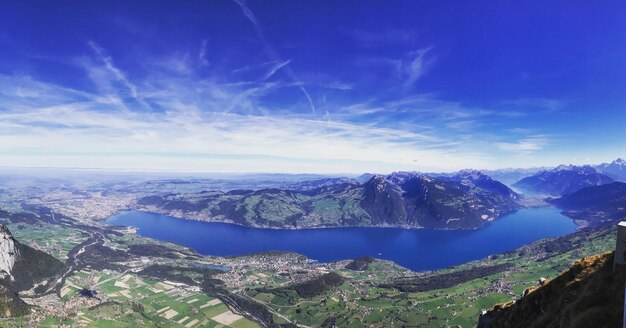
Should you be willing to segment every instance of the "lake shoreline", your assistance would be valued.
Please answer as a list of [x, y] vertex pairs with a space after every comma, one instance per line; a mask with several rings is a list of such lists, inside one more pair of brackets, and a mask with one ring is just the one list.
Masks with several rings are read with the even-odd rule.
[[523, 209], [493, 221], [481, 229], [461, 230], [405, 229], [397, 227], [347, 227], [292, 229], [257, 228], [222, 222], [212, 222], [184, 219], [151, 212], [135, 211], [125, 211], [104, 221], [109, 225], [128, 226], [136, 227], [136, 233], [141, 236], [174, 243], [188, 247], [203, 255], [214, 256], [235, 256], [262, 252], [269, 250], [279, 250], [301, 254], [308, 258], [322, 262], [333, 262], [367, 255], [391, 261], [415, 271], [433, 270], [463, 263], [510, 250], [543, 238], [561, 236], [577, 231], [576, 226], [571, 219], [563, 215], [554, 207], [545, 208]]
[[362, 225], [340, 226], [318, 226], [296, 227], [284, 226], [278, 227], [270, 226], [248, 225], [239, 223], [229, 220], [217, 220], [194, 218], [196, 217], [179, 215], [172, 213], [150, 209], [144, 209], [130, 208], [119, 211], [108, 217], [100, 219], [100, 221], [105, 221], [112, 216], [116, 216], [125, 212], [130, 212], [134, 211], [138, 212], [162, 215], [184, 220], [198, 222], [231, 224], [236, 226], [257, 229], [280, 230], [292, 231], [307, 230], [330, 229], [355, 228], [374, 228], [389, 229], [420, 230], [424, 229], [438, 231], [470, 231], [483, 229], [501, 218], [521, 210], [535, 208], [541, 208], [554, 207], [552, 206], [543, 206], [541, 207], [523, 207], [519, 209], [506, 212], [495, 218], [490, 220], [486, 220], [484, 225], [479, 227], [465, 228], [436, 228], [408, 225]]

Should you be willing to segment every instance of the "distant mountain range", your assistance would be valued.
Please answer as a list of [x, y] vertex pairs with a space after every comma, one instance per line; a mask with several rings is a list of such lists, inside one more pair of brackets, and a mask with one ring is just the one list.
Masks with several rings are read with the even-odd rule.
[[493, 170], [482, 170], [483, 173], [498, 181], [499, 181], [508, 186], [512, 186], [516, 182], [524, 178], [535, 174], [538, 172], [550, 169], [545, 167], [539, 167], [537, 168], [509, 168]]
[[358, 180], [353, 179], [349, 178], [322, 178], [324, 179], [311, 180], [294, 183], [286, 186], [284, 189], [290, 190], [301, 191], [305, 191], [318, 189], [326, 187], [329, 187], [346, 184], [351, 184], [358, 183]]
[[553, 169], [541, 171], [531, 176], [522, 179], [514, 184], [514, 187], [529, 193], [544, 194], [555, 196], [570, 194], [586, 187], [602, 185], [613, 182], [612, 178], [602, 173], [596, 168], [588, 165], [584, 166], [562, 165]]
[[623, 158], [619, 158], [610, 163], [604, 163], [597, 166], [596, 167], [599, 171], [609, 176], [614, 179], [619, 181], [626, 182], [626, 162]]
[[504, 214], [517, 210], [521, 207], [517, 202], [519, 195], [503, 184], [477, 171], [462, 171], [453, 176], [434, 177], [412, 172], [399, 172], [386, 176], [374, 175], [363, 184], [356, 180], [341, 178], [330, 178], [293, 184], [289, 189], [235, 190], [226, 192], [208, 191], [197, 193], [175, 193], [142, 197], [136, 203], [136, 208], [164, 213], [176, 216], [211, 221], [221, 221], [256, 227], [292, 228], [362, 226], [424, 227], [442, 229], [471, 229], [480, 227]]
[[211, 178], [169, 178], [139, 181], [133, 181], [129, 183], [117, 180], [112, 182], [106, 182], [91, 189], [98, 190], [109, 193], [112, 190], [123, 192], [154, 192], [162, 190], [169, 190], [173, 192], [187, 193], [191, 193], [209, 190], [229, 191], [237, 189], [256, 190], [277, 188], [278, 189], [299, 189], [310, 188], [312, 183], [323, 183], [326, 181], [344, 180], [353, 182], [358, 180], [345, 177], [329, 176], [310, 174], [255, 174], [243, 175], [227, 176], [224, 177], [218, 176]]

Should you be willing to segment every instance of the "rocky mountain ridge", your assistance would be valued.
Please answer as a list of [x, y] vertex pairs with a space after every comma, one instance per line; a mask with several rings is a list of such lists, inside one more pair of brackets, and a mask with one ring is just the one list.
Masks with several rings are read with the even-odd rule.
[[596, 166], [599, 171], [609, 176], [614, 179], [619, 181], [626, 182], [626, 160], [622, 158], [618, 158], [610, 163], [603, 163]]

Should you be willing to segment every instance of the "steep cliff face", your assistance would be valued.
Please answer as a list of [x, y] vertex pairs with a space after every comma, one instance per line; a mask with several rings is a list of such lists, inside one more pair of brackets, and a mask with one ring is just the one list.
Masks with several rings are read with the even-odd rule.
[[[5, 284], [12, 290], [18, 292], [31, 289], [35, 284], [54, 276], [61, 272], [64, 266], [62, 262], [55, 258], [51, 255], [23, 244], [16, 240], [14, 242], [16, 251], [14, 256], [14, 264], [11, 273], [12, 279], [4, 279]], [[2, 253], [0, 256], [10, 256], [10, 255]]]
[[30, 310], [26, 303], [22, 301], [17, 293], [26, 290], [31, 289], [35, 284], [58, 274], [63, 268], [63, 263], [47, 253], [32, 248], [19, 242], [13, 238], [11, 233], [6, 226], [0, 224], [0, 317], [19, 316], [27, 314]]
[[15, 279], [12, 275], [13, 268], [15, 264], [18, 251], [15, 240], [13, 238], [10, 232], [4, 225], [0, 225], [0, 279], [12, 281]]
[[[0, 281], [3, 281], [7, 284], [11, 284], [15, 279], [13, 275], [13, 271], [18, 255], [18, 250], [17, 245], [10, 232], [4, 225], [0, 225]], [[16, 293], [7, 286], [0, 284], [0, 317], [18, 316], [27, 314], [29, 311], [27, 304], [22, 301]]]
[[497, 305], [479, 319], [478, 327], [487, 328], [501, 328], [566, 327], [582, 328], [593, 327], [622, 327], [624, 296], [624, 285], [626, 281], [626, 266], [613, 268], [613, 253], [584, 258], [576, 262], [571, 268], [541, 287], [528, 289], [525, 296], [518, 301]]

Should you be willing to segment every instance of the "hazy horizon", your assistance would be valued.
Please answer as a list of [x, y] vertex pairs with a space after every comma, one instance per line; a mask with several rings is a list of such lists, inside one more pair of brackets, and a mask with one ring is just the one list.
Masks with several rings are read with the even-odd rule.
[[623, 159], [620, 157], [615, 159], [596, 163], [583, 163], [579, 164], [563, 163], [546, 166], [520, 167], [507, 167], [491, 169], [477, 168], [473, 168], [469, 167], [456, 170], [427, 171], [413, 170], [394, 170], [381, 172], [367, 171], [343, 172], [306, 172], [262, 171], [193, 171], [158, 169], [143, 169], [121, 168], [70, 167], [55, 167], [33, 166], [4, 166], [0, 165], [0, 169], [5, 170], [0, 174], [12, 171], [55, 171], [68, 172], [66, 171], [105, 173], [117, 173], [121, 174], [126, 173], [153, 174], [164, 176], [187, 176], [192, 177], [215, 176], [226, 176], [231, 175], [235, 176], [258, 175], [299, 175], [349, 177], [356, 177], [363, 174], [390, 174], [396, 172], [416, 172], [428, 174], [429, 173], [452, 173], [464, 170], [493, 171], [520, 170], [547, 169], [554, 168], [562, 165], [571, 166], [569, 165], [580, 166], [590, 165], [593, 166], [601, 164], [610, 163], [616, 160]]

